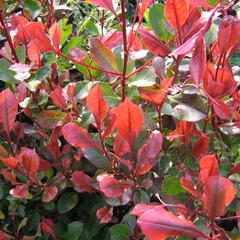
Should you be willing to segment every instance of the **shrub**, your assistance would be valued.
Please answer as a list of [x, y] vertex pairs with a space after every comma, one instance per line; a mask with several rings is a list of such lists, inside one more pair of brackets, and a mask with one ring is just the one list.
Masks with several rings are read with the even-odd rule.
[[19, 0], [1, 2], [0, 26], [3, 45], [0, 51], [0, 77], [2, 84], [0, 95], [0, 157], [1, 161], [0, 216], [1, 221], [0, 239], [58, 239], [103, 240], [178, 239], [240, 239], [239, 228], [239, 161], [240, 105], [238, 85], [239, 77], [239, 66], [232, 65], [238, 57], [240, 29], [238, 1], [196, 0], [168, 0], [161, 3], [153, 0], [121, 1], [102, 0], [74, 1]]

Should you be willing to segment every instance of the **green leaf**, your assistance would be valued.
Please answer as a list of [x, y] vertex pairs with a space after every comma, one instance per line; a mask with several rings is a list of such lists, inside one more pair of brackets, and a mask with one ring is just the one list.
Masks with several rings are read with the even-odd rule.
[[1, 80], [7, 83], [14, 84], [21, 82], [17, 80], [14, 77], [16, 74], [17, 73], [11, 70], [9, 70], [9, 67], [11, 67], [11, 63], [10, 63], [6, 60], [2, 58], [1, 60], [0, 58], [0, 80]]
[[51, 129], [55, 128], [59, 121], [63, 119], [67, 114], [63, 112], [56, 110], [43, 110], [38, 116], [37, 122], [42, 128]]
[[80, 38], [78, 37], [74, 38], [73, 38], [68, 42], [66, 43], [63, 49], [63, 52], [64, 54], [69, 56], [70, 55], [70, 51], [72, 47], [79, 47], [80, 45]]
[[60, 199], [58, 201], [57, 205], [57, 209], [60, 214], [64, 214], [64, 213], [68, 212], [75, 207], [78, 201], [79, 197], [77, 193], [75, 192], [69, 192], [71, 193], [66, 193], [60, 197]]
[[156, 4], [155, 4], [150, 8], [149, 13], [149, 19], [151, 26], [161, 40], [166, 41], [170, 39], [171, 35], [168, 31], [166, 27], [167, 21], [164, 15], [164, 5], [160, 3]]
[[58, 23], [59, 28], [60, 28], [62, 33], [60, 43], [60, 45], [63, 45], [67, 40], [70, 35], [71, 35], [72, 31], [72, 26], [73, 28], [72, 24], [67, 24], [68, 20], [68, 18], [65, 18], [61, 19]]
[[[116, 57], [117, 63], [117, 67], [119, 72], [122, 72], [124, 64], [124, 58], [123, 51], [124, 53], [123, 46], [119, 46], [115, 48], [114, 49], [113, 51]], [[130, 75], [133, 71], [135, 66], [135, 62], [129, 55], [128, 57], [128, 61], [126, 75]]]
[[111, 240], [124, 240], [128, 239], [129, 234], [129, 230], [127, 226], [123, 224], [117, 224], [113, 226], [109, 229], [111, 237]]
[[24, 9], [31, 13], [32, 18], [36, 18], [41, 12], [42, 8], [39, 2], [40, 1], [32, 0], [25, 0], [24, 3]]
[[219, 0], [207, 0], [208, 4], [212, 6], [216, 4]]
[[116, 58], [112, 50], [107, 47], [97, 38], [93, 38], [91, 39], [90, 40], [90, 54], [93, 60], [100, 66], [107, 70], [114, 71], [118, 71], [117, 63]]
[[173, 116], [177, 119], [183, 121], [196, 122], [205, 119], [207, 116], [207, 114], [202, 111], [199, 110], [188, 105], [180, 103], [181, 104], [177, 104], [173, 109], [172, 116]]
[[82, 82], [77, 82], [74, 87], [74, 93], [76, 100], [81, 100], [87, 97], [89, 93], [89, 92], [93, 86], [94, 84], [93, 82], [85, 81], [80, 81]]
[[17, 47], [16, 50], [18, 57], [20, 61], [20, 62], [25, 63], [26, 59], [26, 48], [23, 46], [19, 46], [21, 47]]
[[102, 153], [103, 152], [99, 152], [101, 151], [97, 149], [87, 149], [83, 148], [81, 149], [84, 155], [84, 157], [86, 157], [89, 161], [90, 162], [95, 166], [98, 168], [109, 168], [109, 164], [106, 158]]
[[180, 181], [180, 180], [175, 178], [171, 176], [165, 176], [162, 184], [162, 191], [168, 196], [173, 196], [178, 195], [178, 194], [187, 192], [186, 190], [182, 188]]
[[130, 87], [134, 86], [141, 87], [145, 87], [154, 85], [156, 82], [156, 78], [154, 69], [150, 67], [144, 67], [142, 70], [137, 73], [135, 77], [130, 79], [130, 83], [127, 85]]
[[35, 78], [37, 78], [35, 79], [41, 81], [45, 79], [51, 72], [51, 68], [49, 67], [43, 67], [41, 68], [37, 71]]
[[74, 222], [72, 222], [67, 225], [67, 232], [65, 234], [65, 239], [78, 240], [83, 230], [83, 228], [84, 224], [80, 222], [76, 221]]

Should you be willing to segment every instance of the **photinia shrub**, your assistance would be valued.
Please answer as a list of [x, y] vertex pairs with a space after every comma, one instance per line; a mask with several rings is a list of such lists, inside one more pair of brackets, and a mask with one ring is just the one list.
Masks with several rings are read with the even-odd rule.
[[8, 1], [0, 1], [0, 33], [1, 37], [0, 62], [0, 185], [0, 239], [32, 240], [36, 239], [75, 240], [114, 240], [207, 239], [211, 240], [240, 239], [240, 200], [239, 196], [240, 150], [239, 146], [240, 122], [239, 62], [240, 38], [240, 2], [229, 0], [169, 0], [163, 1], [147, 0], [125, 1], [99, 0], [77, 1], [30, 0]]

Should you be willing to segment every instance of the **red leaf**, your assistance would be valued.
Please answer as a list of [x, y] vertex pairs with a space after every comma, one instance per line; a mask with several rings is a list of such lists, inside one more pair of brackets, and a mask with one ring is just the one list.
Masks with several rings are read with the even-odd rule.
[[7, 158], [1, 159], [9, 168], [15, 171], [17, 171], [17, 168], [19, 164], [19, 160], [15, 158], [10, 157], [12, 158]]
[[100, 131], [101, 128], [101, 124], [105, 118], [109, 109], [107, 101], [103, 98], [103, 93], [98, 83], [89, 93], [87, 97], [87, 105], [89, 109], [92, 113], [97, 124], [97, 126]]
[[204, 38], [202, 37], [198, 39], [195, 44], [195, 48], [193, 54], [191, 58], [190, 65], [190, 69], [191, 75], [196, 85], [199, 86], [201, 79], [202, 81], [203, 74], [205, 70], [206, 64], [206, 50], [204, 40]]
[[201, 158], [200, 161], [200, 178], [202, 183], [204, 183], [207, 178], [211, 176], [215, 176], [220, 174], [218, 164], [218, 162], [215, 156], [215, 154], [211, 155], [207, 155]]
[[70, 53], [73, 58], [78, 60], [79, 61], [85, 60], [84, 59], [86, 56], [82, 50], [76, 47], [72, 47], [70, 50]]
[[142, 3], [143, 4], [138, 6], [139, 8], [139, 22], [141, 22], [144, 16], [144, 14], [148, 7], [150, 7], [153, 3], [154, 5], [155, 0], [154, 1], [152, 0], [143, 0]]
[[238, 173], [239, 175], [240, 171], [240, 163], [239, 163], [230, 171], [229, 176], [233, 174]]
[[143, 123], [143, 114], [139, 107], [131, 102], [127, 97], [126, 100], [118, 106], [112, 109], [112, 112], [116, 113], [118, 116], [116, 127], [119, 133], [120, 134], [129, 142], [130, 146], [133, 146], [135, 140], [138, 135], [139, 131], [142, 129]]
[[153, 166], [154, 165], [153, 161], [157, 154], [161, 151], [162, 147], [163, 139], [162, 135], [159, 131], [155, 130], [155, 131], [151, 133], [148, 140], [146, 144], [144, 144], [138, 152], [137, 157], [137, 164], [136, 166], [137, 174], [144, 174], [148, 172]]
[[118, 133], [114, 139], [114, 144], [113, 148], [116, 155], [120, 156], [124, 154], [129, 151], [129, 143]]
[[143, 87], [139, 88], [139, 93], [142, 98], [148, 101], [157, 105], [161, 106], [164, 102], [168, 93], [168, 89], [172, 84], [172, 79], [163, 79], [163, 80], [160, 85], [158, 84], [154, 84], [153, 86], [147, 87]]
[[116, 13], [113, 6], [112, 0], [86, 0], [86, 2], [91, 2], [97, 5], [98, 5], [98, 6], [110, 11], [116, 15]]
[[113, 214], [113, 207], [109, 206], [104, 206], [106, 207], [103, 207], [99, 209], [98, 210], [96, 214], [97, 218], [101, 219], [100, 223], [106, 223], [110, 222]]
[[83, 172], [81, 171], [74, 171], [72, 175], [72, 179], [75, 185], [80, 188], [80, 189], [90, 193], [97, 192], [92, 186], [91, 183], [92, 185], [92, 178], [91, 178]]
[[213, 20], [217, 9], [215, 9], [208, 18], [208, 19], [203, 27], [189, 39], [183, 44], [170, 54], [173, 55], [180, 55], [188, 53], [190, 51], [191, 51], [195, 44], [196, 40], [200, 37], [204, 36], [204, 34], [208, 31], [211, 26], [211, 24]]
[[62, 123], [61, 123], [63, 120], [67, 115], [66, 113], [61, 111], [55, 110], [44, 110], [39, 113], [37, 121], [40, 126], [41, 127], [47, 129], [53, 129], [57, 126], [62, 125]]
[[34, 43], [36, 44], [40, 51], [47, 52], [53, 51], [53, 48], [51, 44], [49, 39], [44, 32], [44, 25], [40, 22], [31, 22], [25, 26], [25, 30], [27, 31], [29, 36]]
[[16, 176], [15, 176], [10, 172], [6, 170], [2, 170], [1, 172], [5, 179], [6, 179], [11, 182], [12, 185], [16, 185], [19, 184], [16, 180]]
[[118, 180], [112, 176], [107, 176], [109, 177], [102, 178], [104, 179], [100, 181], [99, 186], [100, 190], [103, 192], [106, 197], [115, 198], [122, 196], [127, 190], [130, 186], [129, 184], [122, 180]]
[[206, 179], [204, 183], [203, 193], [203, 200], [206, 206], [209, 217], [214, 221], [215, 217], [219, 216], [224, 212], [224, 208], [231, 203], [236, 194], [237, 190], [234, 187], [233, 183], [229, 180], [228, 179], [221, 176], [211, 176]]
[[110, 135], [112, 134], [116, 126], [117, 120], [117, 114], [113, 113], [111, 113], [108, 119], [108, 122], [107, 129], [105, 130], [103, 138], [105, 139]]
[[4, 232], [0, 232], [0, 240], [8, 240], [8, 238], [2, 233]]
[[187, 0], [180, 0], [182, 1], [176, 0], [167, 0], [165, 4], [165, 6], [164, 10], [165, 16], [170, 24], [176, 29], [179, 31], [180, 31], [181, 27], [185, 22], [186, 18], [187, 18], [189, 9], [189, 5]]
[[200, 198], [200, 194], [199, 193], [194, 187], [190, 181], [183, 177], [180, 179], [181, 185], [181, 186], [193, 195], [194, 197], [199, 198]]
[[57, 238], [54, 232], [54, 229], [55, 225], [51, 219], [49, 219], [42, 217], [41, 226], [41, 230], [46, 233], [50, 235], [54, 240], [57, 240]]
[[143, 28], [144, 27], [140, 27], [138, 31], [142, 39], [144, 44], [148, 49], [150, 52], [161, 55], [166, 55], [170, 54], [170, 51], [166, 45], [160, 40], [159, 40], [157, 36]]
[[107, 47], [103, 44], [99, 38], [91, 38], [90, 41], [90, 54], [92, 59], [100, 66], [107, 70], [114, 71], [118, 71], [116, 58], [112, 50]]
[[26, 198], [28, 194], [28, 186], [27, 184], [24, 184], [16, 186], [16, 188], [15, 188], [11, 190], [10, 189], [10, 194], [14, 196], [16, 198]]
[[210, 141], [209, 137], [208, 137], [204, 134], [202, 134], [202, 135], [194, 144], [192, 148], [192, 156], [196, 158], [199, 158], [203, 156], [208, 150], [209, 143]]
[[208, 4], [206, 0], [189, 0], [190, 4], [194, 6], [195, 7], [210, 7]]
[[142, 203], [136, 204], [131, 212], [131, 214], [138, 216], [140, 216], [145, 212], [154, 208], [157, 206], [161, 206], [160, 205], [159, 203], [153, 203], [153, 202], [150, 204], [144, 204]]
[[87, 131], [87, 130], [81, 128], [81, 127], [74, 123], [68, 123], [68, 124], [64, 126], [62, 131], [65, 139], [72, 145], [76, 147], [91, 148], [99, 148], [91, 136]]
[[223, 18], [221, 23], [219, 27], [218, 36], [218, 40], [219, 46], [222, 52], [226, 52], [228, 51], [236, 44], [239, 37], [239, 21], [236, 21], [236, 18], [230, 15], [228, 15]]
[[30, 177], [32, 177], [36, 176], [37, 173], [39, 168], [39, 164], [40, 160], [38, 155], [36, 153], [35, 149], [32, 149], [24, 148], [18, 156], [21, 160], [24, 168], [26, 169], [27, 173]]
[[53, 90], [50, 94], [50, 97], [55, 105], [58, 107], [65, 109], [66, 109], [66, 99], [64, 98], [62, 88], [58, 87], [59, 88], [55, 88], [54, 91]]
[[221, 100], [215, 99], [215, 101], [212, 101], [214, 112], [215, 110], [216, 115], [220, 118], [224, 120], [229, 120], [230, 118], [231, 111], [229, 107]]
[[59, 50], [60, 43], [62, 32], [61, 34], [61, 29], [59, 28], [57, 23], [54, 23], [49, 30], [49, 34], [52, 40], [53, 44], [53, 45], [57, 51], [58, 50]]
[[58, 193], [58, 189], [57, 186], [53, 186], [55, 187], [48, 187], [44, 188], [43, 196], [42, 198], [43, 202], [49, 202], [53, 200], [57, 194]]
[[14, 123], [17, 113], [18, 108], [18, 104], [16, 99], [14, 95], [9, 88], [0, 93], [0, 121], [2, 124], [8, 135], [10, 135], [10, 132], [14, 124]]
[[41, 54], [39, 49], [36, 43], [32, 41], [31, 41], [29, 45], [27, 50], [28, 58], [29, 58], [31, 62], [35, 62], [36, 64], [36, 65], [40, 66], [41, 64]]
[[209, 239], [212, 239], [208, 237], [191, 222], [182, 217], [181, 218], [176, 216], [172, 213], [166, 210], [162, 207], [161, 206], [157, 206], [157, 207], [143, 213], [137, 221], [145, 235], [152, 240], [158, 240], [165, 239], [168, 237], [181, 235], [185, 235], [193, 237], [201, 237]]

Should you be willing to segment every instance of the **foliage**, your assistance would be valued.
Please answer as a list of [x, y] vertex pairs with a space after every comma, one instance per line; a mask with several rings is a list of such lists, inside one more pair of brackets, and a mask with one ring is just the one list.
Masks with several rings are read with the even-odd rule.
[[2, 46], [0, 50], [0, 78], [1, 82], [0, 103], [0, 163], [1, 168], [0, 185], [0, 239], [31, 240], [35, 239], [114, 240], [207, 239], [211, 240], [230, 239], [240, 239], [239, 224], [239, 196], [240, 151], [239, 147], [240, 117], [239, 66], [234, 66], [239, 55], [240, 38], [239, 2], [227, 0], [169, 0], [163, 1], [145, 0], [129, 1], [97, 0], [79, 1], [28, 0], [8, 1], [0, 1], [0, 23]]

